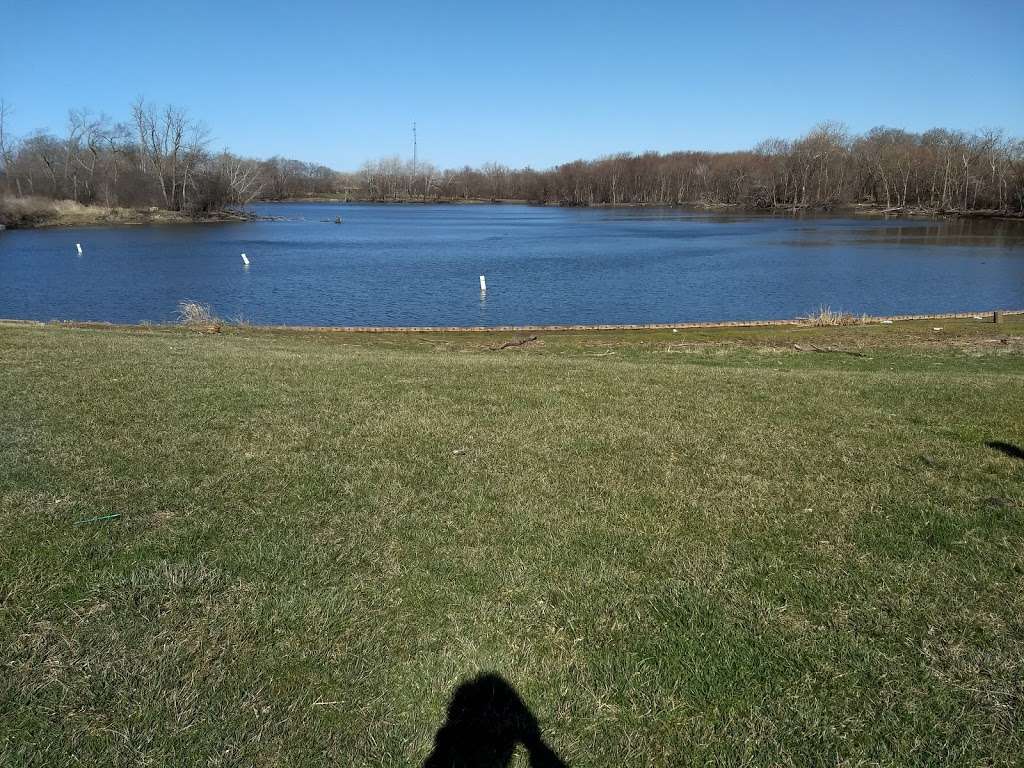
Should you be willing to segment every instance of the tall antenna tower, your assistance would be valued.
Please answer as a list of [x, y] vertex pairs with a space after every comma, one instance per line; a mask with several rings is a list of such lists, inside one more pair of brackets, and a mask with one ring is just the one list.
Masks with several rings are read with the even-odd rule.
[[412, 170], [414, 177], [417, 169], [417, 133], [416, 122], [414, 121], [412, 126], [413, 140], [413, 151]]

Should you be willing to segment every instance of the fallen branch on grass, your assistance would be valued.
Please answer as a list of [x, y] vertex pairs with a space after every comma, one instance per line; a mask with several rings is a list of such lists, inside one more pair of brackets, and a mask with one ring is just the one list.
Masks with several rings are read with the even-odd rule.
[[808, 347], [801, 346], [800, 344], [793, 344], [795, 349], [805, 352], [810, 351], [822, 353], [826, 353], [843, 354], [856, 357], [864, 358], [868, 358], [869, 356], [863, 353], [850, 350], [846, 350], [833, 348], [823, 348], [812, 344]]
[[488, 347], [492, 351], [500, 351], [509, 348], [522, 346], [531, 342], [537, 341], [539, 339], [535, 334], [527, 337], [510, 340], [496, 347]]
[[120, 517], [122, 513], [114, 513], [75, 521], [74, 525], [78, 525], [115, 519]]

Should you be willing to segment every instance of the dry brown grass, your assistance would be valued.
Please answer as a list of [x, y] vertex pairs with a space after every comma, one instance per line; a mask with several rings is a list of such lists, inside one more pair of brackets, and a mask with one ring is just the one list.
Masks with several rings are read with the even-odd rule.
[[0, 223], [15, 228], [50, 226], [86, 226], [117, 223], [132, 223], [143, 218], [143, 213], [131, 209], [112, 207], [96, 204], [84, 204], [71, 200], [56, 200], [35, 196], [18, 197], [0, 196]]
[[189, 223], [199, 220], [234, 220], [238, 218], [238, 214], [222, 213], [212, 216], [196, 217], [186, 212], [170, 211], [154, 207], [138, 208], [111, 207], [97, 204], [84, 204], [70, 200], [54, 200], [42, 197], [18, 197], [0, 196], [0, 223], [12, 228], [23, 228], [61, 226], [75, 227], [157, 223], [163, 224], [176, 223]]
[[9, 226], [31, 226], [51, 220], [68, 218], [75, 219], [83, 217], [90, 208], [68, 200], [56, 201], [39, 197], [1, 197], [0, 202], [0, 222]]

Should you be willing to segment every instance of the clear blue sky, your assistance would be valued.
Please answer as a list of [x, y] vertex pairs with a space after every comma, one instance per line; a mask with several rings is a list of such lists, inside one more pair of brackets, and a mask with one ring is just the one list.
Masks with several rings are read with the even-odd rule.
[[909, 129], [998, 127], [1024, 136], [1024, 1], [927, 2], [681, 2], [486, 2], [317, 2], [254, 0], [248, 2], [4, 0], [0, 41], [0, 95], [15, 108], [12, 128], [21, 135], [42, 128], [62, 130], [69, 107], [87, 106], [124, 120], [135, 96], [184, 106], [209, 126], [217, 146], [256, 156], [281, 154], [350, 170], [376, 156], [411, 154], [410, 125], [419, 122], [420, 156], [444, 167], [493, 161], [538, 167], [621, 151], [748, 148], [765, 136], [796, 137], [820, 120], [839, 120], [858, 132], [880, 123]]

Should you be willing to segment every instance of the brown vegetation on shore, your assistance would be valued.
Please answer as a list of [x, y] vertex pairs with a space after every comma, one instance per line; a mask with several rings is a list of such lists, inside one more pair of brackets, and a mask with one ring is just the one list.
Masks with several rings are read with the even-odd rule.
[[193, 213], [167, 210], [155, 206], [143, 209], [87, 205], [70, 200], [56, 200], [39, 197], [0, 197], [0, 225], [10, 228], [65, 227], [195, 223], [251, 220], [253, 216], [244, 212], [227, 210], [201, 213]]

